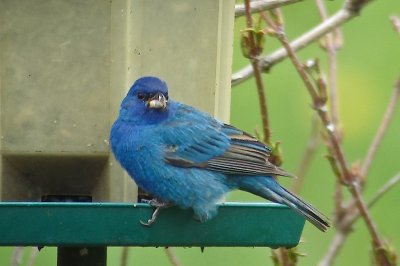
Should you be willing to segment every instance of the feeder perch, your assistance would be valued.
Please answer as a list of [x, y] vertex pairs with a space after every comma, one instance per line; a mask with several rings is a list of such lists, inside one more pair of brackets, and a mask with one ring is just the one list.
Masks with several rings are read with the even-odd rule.
[[189, 210], [182, 210], [176, 207], [172, 207], [161, 211], [155, 223], [149, 227], [142, 225], [139, 221], [147, 221], [151, 216], [154, 209], [147, 204], [111, 203], [62, 203], [2, 202], [0, 206], [0, 246], [61, 246], [66, 247], [105, 246], [122, 246], [167, 247], [177, 246], [190, 247], [255, 247], [259, 246], [275, 248], [280, 247], [293, 247], [298, 244], [305, 221], [302, 217], [285, 206], [272, 203], [225, 203], [220, 206], [218, 216], [206, 222], [201, 223], [193, 219], [193, 212]]

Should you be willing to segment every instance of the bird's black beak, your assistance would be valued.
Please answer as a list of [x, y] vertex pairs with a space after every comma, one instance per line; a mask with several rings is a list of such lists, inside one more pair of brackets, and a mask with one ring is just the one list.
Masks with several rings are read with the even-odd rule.
[[165, 96], [161, 93], [157, 93], [147, 101], [147, 107], [151, 108], [152, 109], [164, 109], [167, 107], [167, 103], [168, 101]]

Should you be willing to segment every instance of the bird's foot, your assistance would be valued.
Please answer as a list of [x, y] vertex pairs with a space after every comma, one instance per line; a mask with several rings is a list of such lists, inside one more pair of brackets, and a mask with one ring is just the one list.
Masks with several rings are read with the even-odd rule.
[[146, 200], [142, 199], [142, 202], [151, 205], [151, 206], [156, 208], [152, 214], [151, 218], [146, 221], [148, 222], [144, 222], [140, 220], [140, 223], [145, 226], [151, 226], [156, 220], [161, 209], [169, 208], [170, 207], [174, 205], [172, 204], [167, 202], [163, 202], [156, 199]]
[[152, 198], [154, 199], [141, 199], [142, 204], [143, 203], [146, 203], [152, 206], [153, 207], [157, 208], [159, 207], [166, 208], [172, 206], [172, 204], [169, 204], [171, 203], [161, 201], [156, 198]]

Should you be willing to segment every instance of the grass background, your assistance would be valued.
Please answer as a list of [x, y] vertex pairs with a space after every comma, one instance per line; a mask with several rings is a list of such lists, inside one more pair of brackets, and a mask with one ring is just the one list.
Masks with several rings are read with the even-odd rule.
[[[361, 15], [343, 26], [344, 45], [338, 55], [338, 84], [340, 100], [340, 113], [344, 135], [344, 146], [346, 155], [351, 162], [363, 159], [378, 126], [392, 91], [393, 82], [400, 76], [400, 36], [393, 31], [389, 18], [393, 14], [400, 15], [400, 2], [393, 0], [375, 1], [363, 10]], [[312, 111], [310, 107], [310, 98], [290, 61], [286, 60], [273, 68], [269, 74], [263, 76], [266, 86], [273, 141], [281, 141], [284, 154], [284, 168], [292, 172], [296, 170], [309, 135]], [[199, 248], [177, 248], [176, 252], [183, 265], [272, 265], [269, 248], [206, 248], [203, 254]], [[396, 112], [394, 119], [378, 152], [370, 171], [365, 193], [367, 199], [391, 177], [399, 171], [400, 129], [400, 114]], [[301, 196], [312, 203], [330, 217], [334, 205], [332, 200], [334, 177], [324, 156], [326, 152], [322, 144], [318, 149], [305, 180]], [[250, 132], [261, 127], [255, 81], [251, 79], [232, 89], [231, 124]], [[372, 209], [372, 215], [381, 233], [399, 249], [400, 245], [400, 231], [398, 227], [400, 220], [399, 204], [400, 200], [400, 186], [396, 186]], [[337, 260], [335, 265], [369, 265], [370, 237], [361, 219], [356, 224]], [[286, 20], [286, 28], [289, 39], [293, 39], [319, 22], [319, 17], [313, 1], [306, 1], [282, 9]], [[324, 235], [307, 223], [303, 235], [304, 243], [299, 244], [299, 251], [308, 255], [301, 259], [299, 265], [315, 265], [326, 251], [334, 232], [330, 230]], [[130, 265], [169, 265], [168, 259], [162, 248], [137, 248], [132, 248], [129, 259]], [[249, 63], [241, 54], [239, 43], [239, 31], [244, 28], [244, 19], [237, 19], [235, 26], [235, 36], [233, 66], [234, 72]], [[318, 57], [321, 61], [322, 69], [326, 71], [326, 54], [314, 43], [299, 53], [301, 60]], [[36, 265], [55, 265], [56, 248], [44, 248], [38, 256]], [[230, 195], [229, 200], [242, 201], [261, 201], [257, 197], [241, 192], [235, 192]], [[109, 248], [108, 257], [108, 265], [119, 265], [121, 248]], [[8, 265], [12, 248], [0, 248], [0, 265]], [[265, 54], [273, 51], [279, 46], [276, 40], [268, 38], [266, 44]], [[325, 1], [331, 13], [340, 8], [342, 1]], [[290, 187], [292, 180], [280, 179], [284, 185]], [[23, 259], [27, 260], [28, 254]]]

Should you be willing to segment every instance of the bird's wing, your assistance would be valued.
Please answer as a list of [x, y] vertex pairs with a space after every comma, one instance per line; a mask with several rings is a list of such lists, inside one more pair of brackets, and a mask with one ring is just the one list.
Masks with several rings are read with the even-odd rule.
[[165, 161], [172, 165], [180, 167], [197, 167], [232, 175], [270, 175], [293, 176], [289, 173], [269, 162], [268, 158], [271, 152], [270, 148], [249, 134], [232, 126], [225, 124], [219, 122], [207, 114], [201, 113], [194, 109], [188, 109], [191, 107], [184, 106], [180, 112], [164, 126], [163, 136], [166, 144], [165, 157]]

